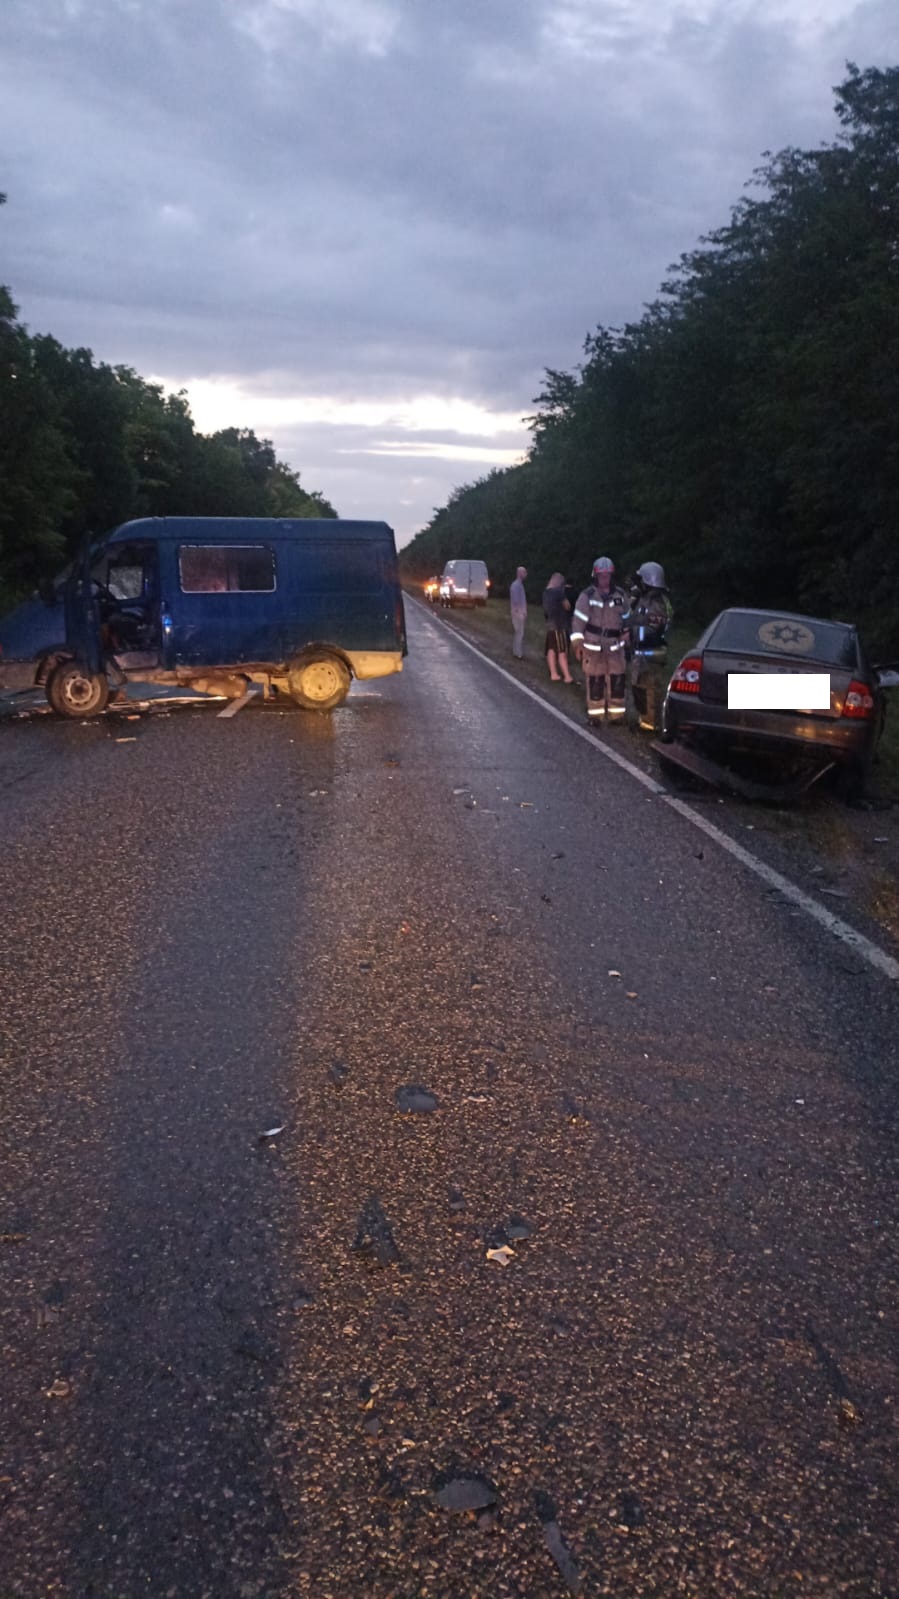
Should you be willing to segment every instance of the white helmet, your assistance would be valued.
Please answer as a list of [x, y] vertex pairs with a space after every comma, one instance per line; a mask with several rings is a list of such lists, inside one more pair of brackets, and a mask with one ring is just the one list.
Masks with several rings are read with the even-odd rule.
[[663, 589], [667, 586], [663, 567], [658, 562], [648, 561], [642, 564], [638, 570], [637, 576], [646, 587]]
[[607, 571], [614, 576], [615, 569], [613, 561], [608, 556], [601, 556], [596, 559], [593, 564], [592, 572], [594, 576], [600, 571]]

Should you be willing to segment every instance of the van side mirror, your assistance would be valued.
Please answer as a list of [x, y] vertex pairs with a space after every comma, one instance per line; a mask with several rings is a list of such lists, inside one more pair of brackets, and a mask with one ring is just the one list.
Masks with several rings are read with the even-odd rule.
[[877, 678], [880, 687], [889, 688], [899, 686], [899, 662], [873, 666], [873, 671]]

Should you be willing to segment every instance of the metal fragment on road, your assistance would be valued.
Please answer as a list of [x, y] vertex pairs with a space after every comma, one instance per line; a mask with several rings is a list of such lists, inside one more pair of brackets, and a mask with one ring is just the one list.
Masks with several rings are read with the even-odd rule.
[[557, 1521], [543, 1523], [544, 1539], [548, 1550], [557, 1567], [568, 1590], [573, 1595], [579, 1595], [582, 1591], [582, 1581], [579, 1569], [563, 1537]]
[[424, 1086], [419, 1084], [407, 1084], [396, 1089], [395, 1097], [398, 1109], [404, 1113], [429, 1113], [435, 1111], [438, 1107], [439, 1102], [436, 1096]]
[[496, 1503], [498, 1496], [495, 1486], [484, 1476], [478, 1473], [451, 1476], [433, 1491], [437, 1504], [443, 1509], [453, 1512], [483, 1511]]
[[285, 1130], [286, 1124], [281, 1124], [262, 1132], [259, 1136], [259, 1144], [266, 1143], [274, 1139]]
[[352, 1247], [354, 1251], [365, 1256], [379, 1266], [385, 1267], [399, 1264], [401, 1256], [394, 1237], [392, 1228], [378, 1198], [372, 1195], [363, 1207]]
[[533, 1230], [531, 1226], [524, 1218], [517, 1214], [513, 1214], [507, 1223], [505, 1230], [508, 1237], [512, 1242], [530, 1239]]
[[646, 1516], [642, 1505], [638, 1497], [634, 1492], [627, 1490], [621, 1493], [619, 1497], [619, 1524], [630, 1530], [635, 1530], [645, 1524]]
[[496, 1248], [488, 1248], [486, 1251], [486, 1260], [505, 1266], [509, 1264], [510, 1260], [514, 1258], [516, 1252], [507, 1245], [502, 1245]]
[[46, 1397], [51, 1398], [67, 1398], [71, 1396], [72, 1392], [72, 1385], [70, 1381], [61, 1378], [57, 1378], [46, 1392]]
[[583, 1122], [588, 1122], [590, 1118], [584, 1105], [577, 1102], [569, 1093], [564, 1093], [562, 1097], [562, 1110], [570, 1123]]
[[579, 1595], [582, 1590], [582, 1580], [579, 1568], [562, 1534], [557, 1518], [557, 1509], [550, 1496], [539, 1489], [534, 1496], [536, 1512], [542, 1525], [546, 1546], [569, 1592], [574, 1595]]

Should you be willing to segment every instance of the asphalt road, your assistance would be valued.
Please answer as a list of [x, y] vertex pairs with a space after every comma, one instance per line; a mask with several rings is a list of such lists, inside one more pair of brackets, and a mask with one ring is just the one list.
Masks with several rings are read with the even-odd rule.
[[[404, 675], [357, 691], [332, 719], [257, 704], [226, 720], [215, 706], [69, 725], [48, 717], [0, 725], [0, 1068], [0, 1244], [4, 1389], [0, 1438], [0, 1595], [89, 1599], [250, 1599], [313, 1595], [318, 1599], [537, 1599], [567, 1592], [702, 1599], [882, 1599], [899, 1594], [896, 1224], [897, 988], [888, 980], [415, 610]], [[401, 1112], [395, 1092], [407, 1084], [431, 1090], [436, 1110]]]

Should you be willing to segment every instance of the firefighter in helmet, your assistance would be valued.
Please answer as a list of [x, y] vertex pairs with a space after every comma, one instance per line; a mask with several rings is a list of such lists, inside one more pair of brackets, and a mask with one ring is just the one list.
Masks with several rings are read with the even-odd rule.
[[664, 570], [658, 562], [648, 561], [640, 566], [631, 590], [630, 627], [631, 683], [636, 714], [641, 728], [656, 731], [667, 653], [667, 637], [673, 615]]
[[603, 556], [594, 561], [591, 583], [579, 596], [574, 609], [571, 643], [575, 656], [584, 671], [588, 720], [609, 723], [623, 721], [626, 710], [626, 648], [629, 636], [629, 601], [624, 591], [614, 583], [615, 567], [610, 557]]

